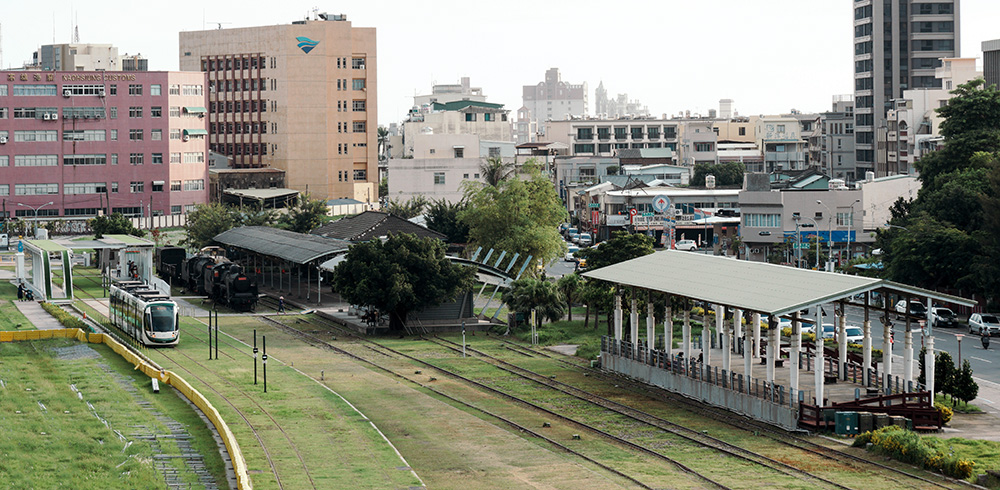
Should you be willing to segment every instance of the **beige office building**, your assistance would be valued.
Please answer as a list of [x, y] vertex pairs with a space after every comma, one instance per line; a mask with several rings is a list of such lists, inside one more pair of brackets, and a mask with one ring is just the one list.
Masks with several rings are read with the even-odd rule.
[[341, 15], [318, 14], [317, 20], [297, 21], [287, 25], [180, 32], [180, 70], [208, 72], [210, 149], [229, 157], [234, 168], [275, 167], [286, 171], [287, 186], [319, 199], [350, 198], [365, 202], [377, 202], [377, 136], [376, 29], [356, 28]]

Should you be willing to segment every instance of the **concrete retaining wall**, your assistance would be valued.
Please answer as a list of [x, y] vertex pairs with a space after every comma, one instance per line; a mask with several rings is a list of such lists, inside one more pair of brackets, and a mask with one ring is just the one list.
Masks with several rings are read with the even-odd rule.
[[714, 406], [723, 408], [790, 430], [797, 430], [798, 410], [786, 405], [782, 405], [757, 397], [741, 393], [721, 386], [685, 376], [675, 374], [667, 370], [604, 352], [601, 355], [601, 367]]

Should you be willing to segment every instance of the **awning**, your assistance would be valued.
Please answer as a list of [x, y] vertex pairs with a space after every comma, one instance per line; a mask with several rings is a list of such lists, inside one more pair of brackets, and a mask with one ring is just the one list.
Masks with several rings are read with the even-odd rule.
[[183, 135], [188, 136], [208, 136], [208, 131], [204, 129], [183, 129]]
[[153, 185], [158, 185], [162, 186], [165, 185], [165, 181], [153, 181]]
[[185, 106], [183, 109], [185, 113], [196, 114], [206, 114], [208, 110], [204, 107], [192, 106]]

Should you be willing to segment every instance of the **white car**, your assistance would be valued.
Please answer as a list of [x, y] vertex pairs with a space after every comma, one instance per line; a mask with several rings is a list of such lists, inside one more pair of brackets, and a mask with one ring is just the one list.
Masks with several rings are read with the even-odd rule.
[[691, 240], [680, 240], [675, 243], [675, 249], [679, 250], [690, 251], [696, 250], [698, 247], [695, 241]]
[[969, 328], [970, 334], [977, 334], [982, 335], [985, 333], [990, 336], [994, 336], [1000, 334], [1000, 315], [993, 313], [973, 313], [969, 319]]
[[571, 245], [567, 248], [567, 252], [565, 256], [565, 261], [576, 261], [577, 259], [574, 255], [578, 250], [579, 252], [579, 247]]

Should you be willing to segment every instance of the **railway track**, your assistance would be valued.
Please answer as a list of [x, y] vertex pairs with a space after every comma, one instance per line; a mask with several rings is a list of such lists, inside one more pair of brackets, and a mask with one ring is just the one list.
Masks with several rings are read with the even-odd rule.
[[[526, 356], [548, 358], [568, 367], [582, 370], [588, 374], [614, 383], [635, 393], [647, 396], [676, 405], [682, 405], [688, 410], [716, 421], [757, 433], [784, 445], [847, 464], [873, 466], [884, 472], [895, 474], [908, 479], [918, 480], [924, 484], [940, 488], [955, 488], [916, 474], [886, 465], [813, 442], [762, 422], [731, 412], [704, 404], [661, 388], [610, 372], [594, 368], [560, 354], [552, 354], [526, 347], [507, 340], [501, 340], [505, 348]], [[969, 488], [980, 488], [963, 480], [947, 479], [941, 475], [941, 481]]]

